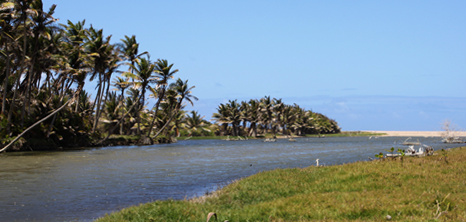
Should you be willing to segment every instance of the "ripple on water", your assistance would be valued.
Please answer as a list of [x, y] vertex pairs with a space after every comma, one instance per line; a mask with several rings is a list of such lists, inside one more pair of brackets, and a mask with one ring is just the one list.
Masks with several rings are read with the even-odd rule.
[[[376, 140], [365, 137], [347, 137], [342, 138], [297, 138], [297, 142], [290, 142], [284, 139], [273, 143], [265, 143], [260, 140], [234, 141], [210, 140], [188, 140], [177, 143], [141, 147], [137, 146], [126, 146], [56, 152], [42, 152], [8, 153], [1, 156], [0, 167], [0, 221], [24, 220], [47, 221], [68, 221], [73, 220], [88, 221], [128, 206], [160, 199], [174, 198], [178, 199], [202, 195], [207, 191], [214, 189], [221, 184], [262, 171], [280, 168], [312, 166], [317, 158], [321, 164], [332, 165], [364, 160], [392, 146], [403, 148], [394, 141], [403, 141], [407, 138], [380, 137]], [[419, 138], [420, 141], [436, 148], [444, 148], [444, 144], [436, 143], [440, 138]]]

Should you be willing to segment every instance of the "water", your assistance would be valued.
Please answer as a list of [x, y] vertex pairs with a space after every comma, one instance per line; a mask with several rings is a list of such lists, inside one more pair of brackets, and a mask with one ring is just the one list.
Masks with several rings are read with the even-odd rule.
[[[0, 156], [0, 221], [91, 221], [108, 213], [130, 206], [168, 198], [179, 199], [202, 195], [224, 185], [230, 181], [263, 171], [279, 168], [304, 167], [315, 164], [317, 157], [321, 165], [330, 165], [367, 160], [375, 154], [392, 147], [407, 148], [393, 143], [401, 143], [406, 138], [398, 137], [382, 137], [370, 140], [366, 137], [343, 137], [339, 138], [298, 138], [296, 142], [290, 142], [285, 139], [272, 143], [266, 143], [261, 140], [235, 141], [209, 140], [187, 140], [172, 144], [148, 146], [127, 146], [53, 152], [39, 152], [7, 153]], [[413, 142], [418, 139], [424, 144], [433, 145], [435, 149], [446, 148], [445, 144], [439, 143], [440, 138], [413, 138]]]

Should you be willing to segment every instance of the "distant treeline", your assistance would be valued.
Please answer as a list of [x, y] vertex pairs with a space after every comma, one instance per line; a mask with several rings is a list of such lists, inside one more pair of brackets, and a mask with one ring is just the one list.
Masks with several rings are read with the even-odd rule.
[[276, 134], [289, 135], [296, 135], [300, 136], [308, 134], [338, 133], [341, 131], [337, 122], [322, 114], [303, 109], [296, 104], [290, 105], [284, 104], [281, 99], [272, 98], [267, 96], [258, 100], [254, 99], [247, 101], [236, 102], [238, 100], [231, 100], [227, 103], [218, 105], [217, 112], [212, 115], [218, 127], [214, 130], [216, 135], [247, 136], [256, 136], [270, 133], [275, 136]]

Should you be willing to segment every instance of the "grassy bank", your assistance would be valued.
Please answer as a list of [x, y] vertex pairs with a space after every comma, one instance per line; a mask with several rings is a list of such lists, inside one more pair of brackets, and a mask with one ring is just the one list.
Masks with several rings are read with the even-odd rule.
[[446, 152], [440, 152], [436, 155], [422, 158], [411, 158], [405, 157], [404, 161], [396, 160], [387, 160], [355, 163], [335, 166], [280, 169], [260, 173], [232, 183], [208, 197], [177, 201], [173, 200], [159, 201], [128, 208], [100, 219], [99, 222], [114, 221], [206, 221], [208, 212], [215, 212], [218, 216], [218, 221], [311, 221], [316, 220], [339, 221], [351, 220], [362, 221], [375, 221], [386, 220], [387, 215], [398, 221], [457, 221], [466, 220], [466, 148], [459, 148]]

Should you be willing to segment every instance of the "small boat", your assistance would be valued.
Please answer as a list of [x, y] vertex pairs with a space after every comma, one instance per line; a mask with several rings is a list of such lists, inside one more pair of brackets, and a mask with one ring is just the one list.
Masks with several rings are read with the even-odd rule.
[[[407, 149], [405, 150], [404, 155], [405, 156], [415, 156], [420, 157], [433, 155], [434, 151], [432, 147], [424, 145], [420, 147], [417, 151], [414, 149], [414, 145], [412, 145]], [[395, 154], [386, 154], [386, 157], [396, 157], [401, 156], [400, 152]]]

